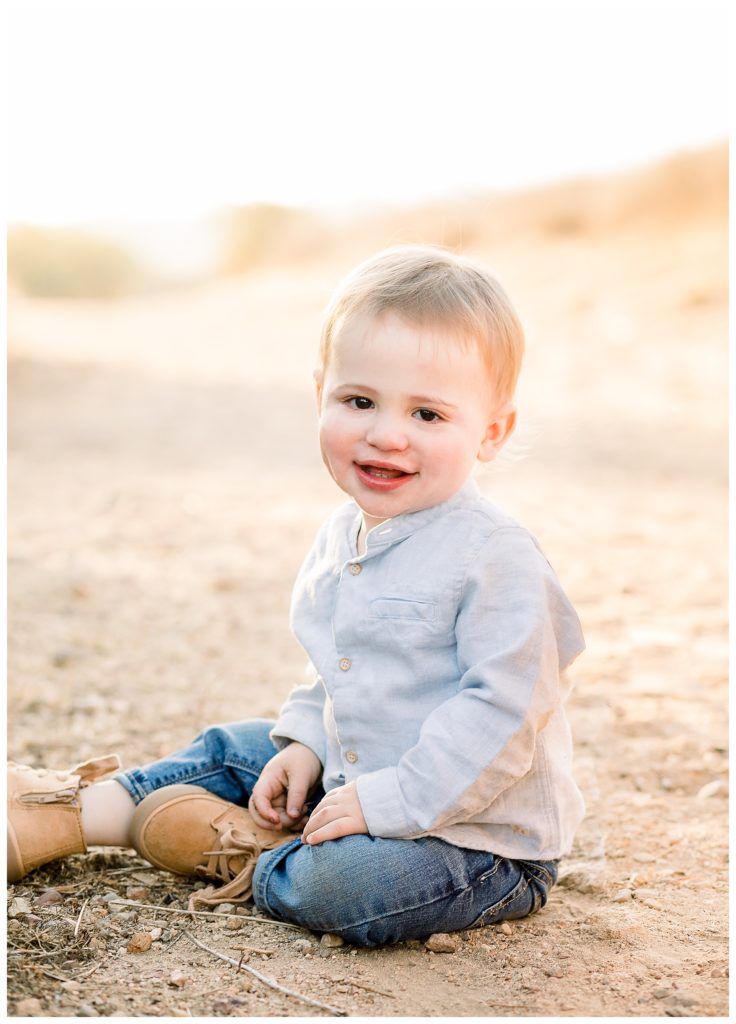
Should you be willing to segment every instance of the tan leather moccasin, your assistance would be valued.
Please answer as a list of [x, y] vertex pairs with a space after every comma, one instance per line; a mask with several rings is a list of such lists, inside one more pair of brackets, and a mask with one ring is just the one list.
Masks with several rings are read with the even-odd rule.
[[114, 754], [87, 761], [67, 771], [34, 767], [8, 762], [7, 798], [8, 812], [7, 837], [7, 870], [9, 883], [17, 882], [32, 870], [53, 860], [75, 853], [87, 852], [81, 826], [79, 789], [119, 770], [121, 766], [119, 757]]
[[179, 784], [161, 788], [150, 794], [138, 804], [131, 824], [130, 839], [137, 852], [152, 864], [177, 874], [198, 876], [214, 883], [194, 893], [189, 902], [190, 909], [226, 902], [241, 902], [250, 898], [252, 877], [259, 854], [297, 838], [297, 833], [290, 831], [273, 831], [260, 828], [246, 809], [227, 802], [198, 786]]

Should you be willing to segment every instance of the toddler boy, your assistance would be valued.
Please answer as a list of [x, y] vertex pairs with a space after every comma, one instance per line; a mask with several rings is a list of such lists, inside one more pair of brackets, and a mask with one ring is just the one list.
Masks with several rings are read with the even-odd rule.
[[309, 657], [309, 681], [293, 690], [275, 723], [256, 720], [210, 727], [177, 754], [99, 782], [112, 765], [104, 759], [88, 763], [61, 781], [52, 773], [11, 765], [9, 772], [9, 873], [13, 881], [42, 863], [93, 844], [131, 845], [158, 866], [224, 883], [203, 895], [210, 902], [252, 895], [259, 910], [367, 947], [525, 916], [543, 906], [584, 809], [571, 773], [571, 738], [563, 706], [567, 691], [562, 672], [584, 648], [579, 621], [533, 536], [482, 496], [470, 476], [476, 461], [491, 462], [507, 441], [516, 423], [513, 396], [523, 351], [522, 328], [504, 291], [480, 266], [438, 248], [413, 246], [388, 249], [357, 268], [337, 289], [326, 314], [316, 379], [321, 451], [329, 473], [349, 498], [322, 527], [293, 587], [291, 627]]

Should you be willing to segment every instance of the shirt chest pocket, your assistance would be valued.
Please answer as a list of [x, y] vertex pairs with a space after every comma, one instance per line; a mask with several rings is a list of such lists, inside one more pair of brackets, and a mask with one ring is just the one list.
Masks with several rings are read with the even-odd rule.
[[370, 606], [370, 617], [375, 618], [397, 619], [409, 621], [418, 621], [431, 622], [437, 618], [437, 605], [430, 601], [388, 597], [374, 599]]
[[434, 646], [443, 646], [453, 641], [452, 624], [448, 622], [442, 606], [435, 601], [411, 597], [388, 596], [373, 599], [370, 604], [368, 614], [371, 631], [374, 635], [377, 645], [393, 644], [410, 645], [415, 647]]

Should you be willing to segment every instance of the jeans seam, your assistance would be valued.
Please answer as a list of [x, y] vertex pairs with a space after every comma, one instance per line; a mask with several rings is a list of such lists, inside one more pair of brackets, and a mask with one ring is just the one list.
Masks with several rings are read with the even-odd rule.
[[479, 884], [494, 876], [500, 868], [503, 859], [499, 857], [495, 857], [494, 863], [492, 868], [480, 875], [474, 884]]
[[523, 874], [515, 887], [504, 897], [496, 903], [482, 912], [468, 928], [484, 927], [483, 920], [487, 915], [494, 915], [502, 911], [511, 903], [516, 899], [524, 895], [529, 890], [529, 882], [527, 877]]

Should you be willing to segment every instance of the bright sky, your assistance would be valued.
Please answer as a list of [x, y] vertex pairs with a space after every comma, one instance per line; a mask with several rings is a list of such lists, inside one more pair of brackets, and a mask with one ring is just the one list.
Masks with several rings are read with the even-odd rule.
[[86, 219], [190, 217], [223, 205], [261, 201], [328, 206], [415, 200], [467, 191], [515, 188], [572, 174], [620, 169], [677, 149], [726, 138], [727, 4], [699, 0], [684, 3], [649, 0], [588, 0], [584, 3], [469, 0], [340, 0], [196, 0], [9, 0], [7, 47], [9, 84], [7, 207], [9, 219], [59, 223]]

